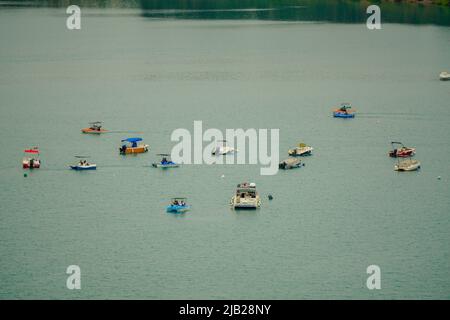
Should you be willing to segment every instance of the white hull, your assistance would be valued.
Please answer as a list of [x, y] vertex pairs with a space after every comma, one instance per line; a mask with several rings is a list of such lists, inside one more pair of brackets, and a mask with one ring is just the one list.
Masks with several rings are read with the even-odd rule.
[[450, 73], [446, 72], [441, 72], [440, 75], [440, 79], [441, 81], [445, 81], [450, 80]]
[[395, 165], [394, 168], [395, 171], [415, 171], [419, 169], [421, 165], [421, 163], [417, 160], [404, 160]]
[[231, 147], [225, 146], [220, 146], [222, 147], [217, 147], [214, 151], [213, 149], [212, 155], [221, 155], [232, 154], [237, 151], [237, 150]]
[[260, 207], [261, 202], [259, 196], [255, 198], [243, 198], [233, 197], [231, 201], [232, 207], [235, 209], [256, 209]]

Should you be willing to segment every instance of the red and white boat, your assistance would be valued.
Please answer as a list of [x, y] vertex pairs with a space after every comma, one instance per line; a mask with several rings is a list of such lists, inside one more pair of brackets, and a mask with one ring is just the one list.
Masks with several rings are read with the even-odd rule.
[[[392, 157], [400, 157], [404, 158], [405, 157], [410, 157], [414, 155], [416, 150], [415, 148], [407, 147], [406, 147], [400, 142], [391, 142], [391, 144], [393, 148], [393, 150], [389, 151], [389, 156]], [[400, 148], [396, 148], [395, 145], [399, 145], [401, 146]]]
[[24, 150], [25, 156], [22, 161], [22, 165], [24, 169], [31, 169], [40, 168], [40, 164], [41, 164], [39, 157], [39, 149], [36, 147], [33, 148]]

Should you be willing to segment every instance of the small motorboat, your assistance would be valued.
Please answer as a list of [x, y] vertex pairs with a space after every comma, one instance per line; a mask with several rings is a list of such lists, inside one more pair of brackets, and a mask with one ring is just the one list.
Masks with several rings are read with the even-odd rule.
[[73, 170], [81, 171], [86, 170], [96, 170], [96, 164], [88, 163], [85, 159], [89, 158], [85, 156], [75, 156], [75, 158], [79, 158], [80, 159], [78, 163], [79, 164], [73, 165], [68, 166]]
[[119, 148], [120, 155], [121, 154], [133, 154], [144, 153], [148, 151], [149, 150], [149, 146], [145, 144], [139, 144], [138, 146], [138, 142], [142, 141], [142, 138], [127, 138], [120, 141], [125, 143]]
[[304, 167], [304, 164], [302, 164], [300, 159], [294, 158], [287, 158], [279, 163], [279, 169], [283, 169], [284, 170], [298, 168], [302, 166], [303, 165]]
[[300, 144], [296, 147], [288, 150], [288, 154], [291, 156], [302, 156], [311, 155], [313, 150], [314, 149], [310, 146], [307, 146], [307, 145], [303, 143], [298, 143]]
[[399, 163], [395, 164], [394, 169], [396, 171], [415, 171], [419, 169], [420, 169], [421, 165], [420, 161], [411, 159], [407, 159], [405, 160], [399, 161], [397, 162]]
[[88, 163], [87, 164], [83, 164], [73, 165], [70, 166], [71, 169], [80, 171], [87, 170], [96, 170], [96, 164], [92, 164]]
[[257, 191], [256, 192], [256, 187], [255, 183], [249, 183], [245, 182], [237, 185], [237, 188], [235, 194], [231, 199], [230, 204], [233, 209], [255, 209], [259, 208], [261, 204], [261, 200], [259, 195]]
[[191, 208], [190, 207], [186, 202], [187, 198], [183, 197], [177, 197], [171, 199], [171, 204], [165, 208], [168, 213], [183, 213], [189, 210]]
[[[415, 148], [407, 147], [406, 147], [400, 142], [394, 142], [396, 141], [392, 142], [391, 143], [393, 149], [388, 153], [390, 157], [410, 157], [414, 155], [416, 150]], [[399, 145], [402, 147], [398, 148], [394, 147], [397, 145]]]
[[441, 72], [439, 76], [441, 81], [445, 81], [450, 80], [450, 73], [446, 71], [442, 71], [444, 72]]
[[333, 110], [333, 117], [340, 118], [354, 118], [355, 116], [355, 110], [352, 110], [350, 103], [341, 103], [341, 104], [340, 108]]
[[157, 155], [162, 157], [161, 161], [156, 163], [153, 163], [152, 166], [156, 168], [172, 168], [179, 167], [179, 164], [176, 163], [171, 160], [169, 154], [157, 154]]
[[40, 162], [39, 155], [40, 153], [38, 147], [34, 147], [34, 148], [24, 150], [25, 155], [22, 161], [22, 167], [25, 169], [33, 169], [40, 168], [41, 160]]
[[99, 134], [107, 132], [107, 130], [103, 129], [100, 121], [95, 121], [97, 122], [92, 122], [88, 124], [91, 125], [87, 128], [83, 128], [82, 131], [81, 129], [82, 133], [93, 134]]
[[216, 155], [217, 156], [222, 155], [231, 154], [237, 151], [237, 150], [227, 145], [227, 141], [225, 140], [219, 140], [222, 144], [217, 146], [212, 152], [212, 155]]

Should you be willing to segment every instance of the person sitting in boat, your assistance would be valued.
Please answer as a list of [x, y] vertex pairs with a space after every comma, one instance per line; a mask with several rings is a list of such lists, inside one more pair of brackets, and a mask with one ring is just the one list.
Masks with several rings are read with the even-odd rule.
[[168, 163], [167, 158], [165, 157], [163, 157], [161, 161], [162, 164], [164, 164]]
[[126, 149], [127, 148], [125, 144], [121, 146], [123, 147], [119, 148], [121, 149], [119, 150], [123, 153], [125, 153]]
[[174, 200], [173, 204], [175, 205], [179, 205], [178, 200]]

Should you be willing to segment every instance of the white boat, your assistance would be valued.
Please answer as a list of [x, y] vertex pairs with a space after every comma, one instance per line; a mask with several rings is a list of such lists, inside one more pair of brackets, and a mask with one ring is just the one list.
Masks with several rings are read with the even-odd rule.
[[80, 159], [79, 162], [75, 165], [70, 165], [69, 167], [73, 170], [81, 171], [88, 170], [96, 170], [96, 164], [90, 163], [89, 163], [85, 160], [90, 157], [88, 156], [76, 156], [74, 157]]
[[421, 165], [420, 161], [411, 159], [407, 159], [398, 162], [395, 164], [394, 169], [396, 171], [414, 171], [419, 169]]
[[439, 76], [440, 76], [440, 80], [444, 81], [449, 80], [450, 80], [450, 73], [446, 71], [442, 71], [444, 72], [441, 72]]
[[88, 164], [84, 164], [72, 165], [70, 167], [71, 169], [80, 171], [85, 170], [96, 170], [96, 164], [92, 164], [86, 163]]
[[39, 157], [39, 149], [36, 147], [33, 148], [24, 150], [25, 156], [22, 161], [22, 165], [24, 169], [31, 169], [40, 168], [40, 164], [41, 164]]
[[179, 167], [179, 164], [172, 161], [169, 154], [157, 154], [157, 155], [162, 157], [161, 161], [156, 163], [153, 163], [152, 166], [156, 168], [174, 168]]
[[230, 147], [226, 144], [226, 140], [222, 140], [218, 141], [223, 143], [222, 144], [217, 146], [212, 152], [212, 155], [222, 155], [231, 154], [237, 151], [237, 150], [231, 147]]
[[298, 143], [300, 144], [296, 147], [288, 150], [288, 154], [291, 156], [300, 156], [311, 155], [313, 148], [303, 143]]
[[279, 169], [287, 170], [288, 169], [298, 168], [302, 166], [301, 160], [300, 160], [297, 158], [293, 158], [291, 157], [280, 162], [279, 165]]
[[237, 188], [235, 194], [231, 200], [231, 206], [235, 209], [255, 209], [259, 208], [261, 204], [261, 200], [259, 195], [257, 191], [256, 192], [256, 187], [255, 183], [245, 183], [237, 184]]

